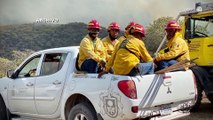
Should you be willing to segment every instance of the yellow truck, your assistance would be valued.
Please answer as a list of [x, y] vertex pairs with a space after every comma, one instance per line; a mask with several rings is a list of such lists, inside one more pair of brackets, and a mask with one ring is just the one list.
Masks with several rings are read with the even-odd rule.
[[[196, 78], [197, 84], [197, 92], [196, 103], [193, 107], [192, 111], [196, 111], [198, 110], [202, 100], [203, 92], [204, 91], [206, 95], [209, 100], [213, 105], [213, 3], [206, 3], [204, 4], [200, 3], [196, 3], [195, 5], [195, 9], [190, 10], [186, 11], [180, 12], [177, 18], [176, 19], [177, 21], [181, 19], [183, 21], [182, 28], [182, 33], [183, 37], [187, 42], [189, 47], [190, 55], [190, 59], [199, 58], [194, 61], [197, 65], [191, 68]], [[158, 48], [156, 52], [157, 54], [166, 39], [166, 36]]]
[[187, 41], [189, 46], [190, 56], [191, 59], [195, 58], [199, 58], [198, 59], [194, 61], [194, 62], [198, 65], [192, 68], [191, 68], [197, 80], [197, 87], [198, 92], [197, 101], [194, 107], [193, 108], [194, 111], [197, 111], [201, 102], [202, 98], [202, 96], [203, 90], [211, 103], [213, 103], [213, 3], [208, 3], [204, 4], [198, 3], [195, 5], [195, 9], [194, 12], [185, 12], [180, 13], [180, 16], [184, 16], [184, 21], [182, 27], [182, 32], [184, 37]]

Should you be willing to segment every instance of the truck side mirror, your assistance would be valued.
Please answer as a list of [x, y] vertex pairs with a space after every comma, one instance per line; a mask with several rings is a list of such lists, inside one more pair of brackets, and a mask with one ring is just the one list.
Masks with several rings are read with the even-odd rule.
[[13, 74], [14, 74], [14, 70], [8, 70], [6, 73], [6, 74], [8, 78], [12, 78]]

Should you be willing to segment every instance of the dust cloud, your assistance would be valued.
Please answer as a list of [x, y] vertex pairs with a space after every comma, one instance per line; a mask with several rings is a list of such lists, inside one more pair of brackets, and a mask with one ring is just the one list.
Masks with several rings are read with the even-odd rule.
[[102, 26], [106, 27], [110, 22], [115, 21], [119, 23], [123, 29], [130, 21], [134, 21], [142, 24], [146, 26], [152, 21], [160, 17], [167, 16], [176, 17], [180, 11], [184, 11], [185, 10], [194, 8], [194, 4], [197, 2], [202, 2], [207, 3], [212, 0], [163, 0], [164, 1], [156, 0], [0, 0], [0, 25], [17, 24], [30, 23], [34, 23], [40, 20], [57, 20], [56, 24], [64, 24], [72, 22], [82, 22], [86, 23], [92, 19], [97, 19]]

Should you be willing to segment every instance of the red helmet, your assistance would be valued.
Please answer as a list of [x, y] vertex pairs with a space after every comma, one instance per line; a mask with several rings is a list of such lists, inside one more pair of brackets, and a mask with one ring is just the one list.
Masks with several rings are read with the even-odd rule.
[[174, 29], [181, 30], [181, 28], [179, 24], [175, 21], [169, 21], [165, 29], [166, 30], [170, 29]]
[[93, 28], [94, 29], [99, 29], [100, 31], [100, 25], [98, 21], [96, 20], [92, 20], [88, 23], [87, 28], [89, 29]]
[[111, 25], [108, 26], [108, 31], [113, 29], [117, 30], [120, 30], [120, 27], [118, 23], [117, 22], [113, 22], [109, 24]]
[[139, 24], [134, 24], [136, 25], [132, 26], [131, 33], [136, 33], [137, 32], [142, 34], [144, 38], [145, 36], [145, 31], [143, 26]]
[[133, 22], [131, 22], [126, 26], [125, 30], [127, 30], [131, 27], [136, 24], [136, 23], [132, 21]]

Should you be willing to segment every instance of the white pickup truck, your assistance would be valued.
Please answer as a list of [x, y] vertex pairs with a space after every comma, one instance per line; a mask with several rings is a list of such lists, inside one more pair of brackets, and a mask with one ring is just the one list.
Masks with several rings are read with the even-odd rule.
[[7, 77], [0, 79], [0, 120], [12, 119], [10, 117], [15, 115], [23, 119], [33, 119], [80, 120], [123, 120], [149, 118], [160, 119], [169, 119], [178, 118], [189, 114], [188, 110], [193, 106], [196, 98], [196, 86], [193, 74], [190, 70], [184, 71], [171, 72], [163, 74], [154, 74], [134, 77], [109, 74], [104, 75], [102, 78], [97, 78], [98, 74], [87, 74], [76, 70], [75, 63], [79, 48], [79, 46], [69, 47], [50, 49], [37, 52], [28, 57], [16, 70], [7, 72]]

